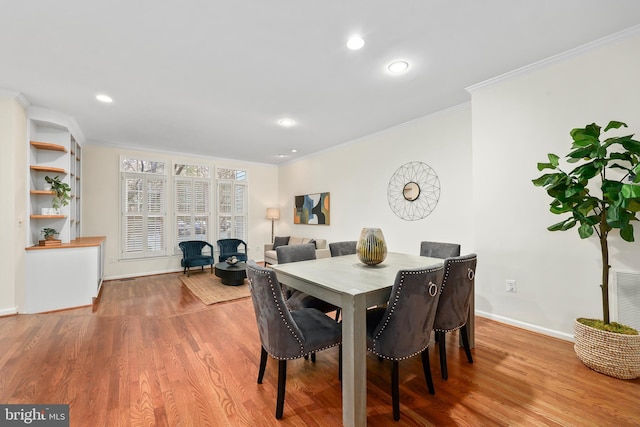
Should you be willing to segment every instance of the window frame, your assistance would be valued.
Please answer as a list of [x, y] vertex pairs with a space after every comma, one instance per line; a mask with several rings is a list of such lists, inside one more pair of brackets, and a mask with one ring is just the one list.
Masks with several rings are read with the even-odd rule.
[[[216, 210], [215, 214], [216, 220], [215, 224], [217, 237], [218, 239], [229, 238], [238, 238], [248, 243], [249, 223], [248, 224], [249, 214], [249, 186], [248, 173], [245, 169], [223, 168], [216, 168]], [[230, 186], [230, 198], [229, 211], [221, 209], [222, 205], [225, 201], [226, 192], [224, 196], [221, 191], [221, 186]], [[235, 178], [240, 173], [243, 179], [218, 178], [221, 171], [232, 171]], [[243, 198], [239, 209], [236, 190], [242, 188], [243, 194]], [[221, 226], [223, 219], [228, 219], [229, 231], [223, 231]], [[239, 231], [239, 223], [244, 224], [244, 229]]]
[[[128, 156], [121, 156], [119, 165], [120, 169], [120, 189], [119, 193], [120, 213], [120, 259], [124, 260], [135, 259], [143, 259], [155, 257], [162, 257], [167, 255], [167, 241], [168, 237], [167, 228], [167, 185], [166, 162], [135, 158]], [[162, 173], [154, 172], [153, 170], [140, 172], [130, 171], [123, 171], [123, 162], [127, 159], [162, 164]], [[130, 189], [127, 184], [132, 180], [141, 180], [140, 190], [141, 194], [138, 200], [128, 203]], [[129, 218], [140, 217], [139, 231], [140, 235], [140, 240], [137, 244], [131, 237], [133, 227], [127, 225], [132, 223]], [[152, 243], [149, 238], [153, 234], [154, 223], [159, 224], [159, 228], [155, 227], [159, 232], [158, 242]], [[152, 181], [158, 181], [160, 185], [157, 192], [150, 191]], [[129, 211], [129, 206], [136, 203], [139, 205], [139, 211]], [[154, 195], [158, 199], [154, 206], [152, 198]], [[139, 250], [130, 250], [135, 246], [139, 247]]]
[[[173, 178], [174, 195], [173, 204], [173, 224], [174, 254], [178, 255], [182, 253], [178, 245], [180, 242], [190, 240], [201, 240], [209, 242], [212, 237], [211, 217], [212, 197], [211, 191], [212, 185], [212, 181], [208, 166], [194, 165], [180, 165], [195, 168], [201, 171], [206, 169], [206, 176], [186, 174], [176, 175], [176, 163], [172, 167], [174, 173]], [[179, 192], [179, 188], [183, 183], [188, 183], [189, 201], [189, 210], [180, 210], [181, 206]], [[188, 225], [189, 229], [186, 238], [180, 239], [179, 218], [189, 216]], [[204, 235], [197, 233], [198, 218], [204, 218], [205, 226], [205, 230]], [[206, 188], [200, 193], [204, 195], [204, 200], [198, 201], [197, 197], [198, 193], [197, 188], [200, 184]], [[204, 209], [198, 210], [201, 205]], [[204, 220], [200, 219], [201, 225]]]

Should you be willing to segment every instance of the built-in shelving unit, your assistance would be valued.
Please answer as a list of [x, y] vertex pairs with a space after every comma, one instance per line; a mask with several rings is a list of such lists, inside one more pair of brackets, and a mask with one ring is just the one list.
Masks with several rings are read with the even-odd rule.
[[[24, 193], [28, 200], [28, 213], [25, 221], [28, 245], [26, 249], [26, 266], [25, 311], [30, 314], [91, 304], [99, 292], [103, 276], [106, 239], [102, 237], [81, 237], [81, 215], [82, 135], [74, 120], [56, 112], [32, 106], [28, 112], [27, 140], [24, 147], [28, 150], [27, 158], [28, 186]], [[60, 213], [51, 214], [54, 193], [45, 180], [45, 176], [56, 177], [71, 187], [69, 205], [60, 207]], [[60, 246], [39, 246], [39, 240], [43, 237], [41, 231], [45, 228], [55, 228], [59, 233]]]
[[57, 177], [71, 187], [73, 196], [79, 195], [77, 181], [80, 168], [80, 163], [78, 159], [79, 146], [71, 132], [65, 125], [55, 121], [41, 120], [30, 118], [29, 123], [29, 169], [30, 173], [29, 186], [29, 240], [32, 245], [37, 245], [42, 236], [41, 232], [43, 228], [53, 228], [59, 231], [58, 239], [65, 243], [80, 236], [80, 231], [76, 221], [79, 210], [77, 197], [73, 197], [67, 206], [60, 207], [59, 213], [52, 214], [46, 210], [53, 208], [53, 203], [54, 194], [45, 180], [45, 176]]

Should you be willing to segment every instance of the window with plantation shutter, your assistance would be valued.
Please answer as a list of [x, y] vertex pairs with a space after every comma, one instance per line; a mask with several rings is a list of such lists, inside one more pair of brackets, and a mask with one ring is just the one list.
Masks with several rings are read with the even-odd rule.
[[[210, 179], [192, 177], [176, 176], [174, 180], [175, 192], [174, 190], [175, 200], [175, 246], [174, 250], [176, 254], [181, 253], [178, 244], [183, 241], [196, 240], [210, 241]], [[190, 169], [181, 169], [182, 172]]]
[[248, 235], [248, 187], [246, 171], [230, 169], [217, 168], [217, 215], [218, 239], [229, 238], [236, 238], [247, 241]]
[[145, 161], [125, 158], [121, 162], [121, 200], [121, 259], [162, 256], [167, 254], [166, 233], [166, 176], [164, 176], [164, 164], [160, 162]]

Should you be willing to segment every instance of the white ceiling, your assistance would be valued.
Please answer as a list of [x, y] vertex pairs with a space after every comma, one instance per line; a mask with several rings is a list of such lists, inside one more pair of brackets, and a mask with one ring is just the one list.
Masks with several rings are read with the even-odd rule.
[[[34, 105], [56, 110], [74, 117], [89, 142], [280, 164], [471, 100], [464, 88], [639, 24], [640, 0], [337, 0], [114, 0], [98, 2], [83, 0], [0, 0], [0, 89], [22, 93]], [[401, 58], [410, 62], [410, 70], [402, 76], [391, 76], [385, 69], [390, 61]], [[363, 49], [353, 52], [344, 46], [351, 33], [361, 33], [366, 43]], [[286, 115], [298, 123], [292, 128], [281, 128], [276, 122]], [[96, 93], [106, 93], [115, 99], [111, 105], [95, 101]]]

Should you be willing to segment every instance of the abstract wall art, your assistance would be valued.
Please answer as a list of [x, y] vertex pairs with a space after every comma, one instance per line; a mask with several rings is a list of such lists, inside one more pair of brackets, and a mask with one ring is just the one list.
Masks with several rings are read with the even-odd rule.
[[305, 224], [326, 225], [330, 225], [330, 195], [329, 191], [324, 193], [319, 193], [296, 196], [294, 198], [294, 224]]

